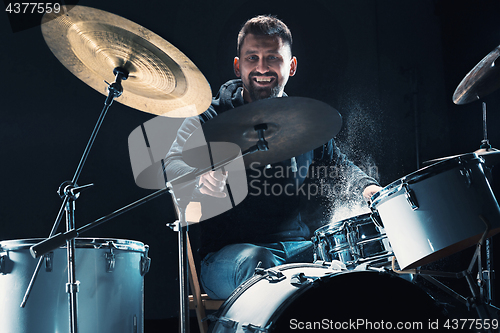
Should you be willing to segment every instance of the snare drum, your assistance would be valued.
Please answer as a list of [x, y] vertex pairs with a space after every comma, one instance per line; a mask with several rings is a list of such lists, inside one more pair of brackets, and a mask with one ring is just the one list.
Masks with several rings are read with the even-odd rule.
[[488, 238], [500, 231], [500, 210], [483, 170], [483, 160], [475, 154], [471, 153], [437, 163], [419, 170], [390, 184], [372, 197], [371, 208], [375, 215], [379, 215], [400, 267], [404, 269], [417, 267], [440, 259], [462, 250], [477, 243], [487, 228], [485, 221], [489, 223]]
[[365, 262], [372, 262], [379, 259], [387, 258], [392, 255], [392, 249], [384, 230], [376, 225], [371, 218], [371, 214], [363, 214], [363, 215], [352, 217], [333, 224], [327, 225], [316, 230], [313, 238], [315, 258], [320, 260], [330, 262], [334, 260], [338, 260], [344, 263], [347, 267], [351, 268]]
[[[76, 238], [75, 246], [76, 279], [80, 282], [78, 295], [78, 322], [79, 332], [88, 333], [129, 332], [143, 332], [144, 286], [144, 274], [149, 270], [148, 246], [135, 241], [108, 239]], [[24, 309], [20, 306], [38, 261], [31, 256], [29, 249], [43, 239], [18, 240], [0, 241], [0, 319], [1, 331], [7, 333], [49, 333], [69, 331], [69, 304], [66, 290], [67, 276], [66, 247], [59, 248], [44, 256], [42, 265]]]
[[314, 254], [315, 260], [322, 260], [328, 262], [335, 260], [338, 260], [347, 265], [354, 261], [350, 248], [348, 240], [346, 227], [344, 223], [335, 223], [326, 225], [316, 230], [312, 239], [314, 246]]
[[[373, 271], [335, 271], [324, 265], [301, 263], [283, 265], [259, 271], [235, 290], [217, 312], [212, 328], [212, 332], [285, 332], [305, 330], [312, 331], [357, 329], [365, 331], [372, 330], [387, 330], [396, 329], [397, 323], [405, 322], [409, 324], [413, 322], [425, 325], [431, 320], [443, 318], [433, 299], [417, 286], [390, 273], [381, 273]], [[425, 329], [424, 326], [404, 327], [410, 330]]]

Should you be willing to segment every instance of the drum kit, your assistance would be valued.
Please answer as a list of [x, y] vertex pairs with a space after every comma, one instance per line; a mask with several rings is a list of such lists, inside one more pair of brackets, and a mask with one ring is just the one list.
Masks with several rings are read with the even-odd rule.
[[[312, 239], [314, 246], [315, 263], [287, 264], [265, 270], [257, 268], [255, 276], [245, 282], [234, 291], [214, 317], [214, 332], [264, 332], [306, 328], [327, 329], [383, 329], [383, 327], [366, 326], [364, 321], [350, 327], [346, 322], [325, 322], [325, 318], [352, 318], [352, 315], [373, 320], [387, 317], [389, 311], [397, 311], [398, 320], [405, 318], [402, 309], [410, 298], [422, 316], [409, 316], [409, 320], [422, 319], [431, 321], [442, 310], [429, 303], [428, 293], [422, 294], [423, 289], [413, 290], [414, 284], [404, 280], [420, 276], [468, 308], [476, 310], [480, 320], [496, 324], [477, 328], [482, 331], [492, 332], [498, 330], [499, 308], [494, 305], [494, 280], [492, 237], [500, 232], [500, 209], [490, 185], [491, 168], [500, 161], [500, 151], [491, 147], [487, 138], [486, 108], [483, 102], [483, 138], [479, 151], [427, 161], [429, 165], [390, 184], [371, 197], [369, 204], [371, 212], [328, 224], [316, 230]], [[500, 55], [499, 46], [480, 62], [464, 79], [457, 88], [453, 98], [456, 105], [475, 101], [500, 87], [500, 78], [494, 62]], [[474, 245], [476, 249], [467, 269], [456, 273], [421, 269], [425, 265], [444, 259]], [[435, 277], [459, 279], [465, 277], [471, 297], [464, 297]], [[388, 300], [387, 295], [391, 291], [404, 295], [405, 300]], [[386, 280], [387, 274], [380, 275], [375, 272], [391, 272], [406, 279]], [[321, 301], [329, 307], [325, 310], [319, 305], [309, 309], [303, 304], [317, 304]], [[483, 247], [486, 253], [486, 269], [483, 269], [482, 257]], [[473, 276], [473, 266], [477, 263], [477, 278]], [[363, 287], [372, 283], [369, 288]]]
[[[147, 29], [116, 15], [84, 6], [65, 6], [60, 13], [45, 14], [41, 31], [50, 49], [63, 65], [81, 80], [106, 96], [103, 109], [71, 181], [64, 181], [58, 190], [62, 204], [48, 239], [0, 241], [0, 299], [10, 302], [1, 313], [2, 326], [9, 332], [56, 332], [69, 330], [73, 332], [143, 332], [143, 278], [149, 269], [148, 246], [139, 242], [114, 239], [76, 238], [81, 234], [165, 193], [170, 193], [178, 210], [178, 221], [169, 225], [178, 232], [180, 332], [188, 332], [187, 233], [186, 209], [187, 199], [176, 197], [173, 187], [213, 169], [222, 168], [236, 158], [228, 156], [197, 165], [196, 172], [165, 181], [168, 186], [77, 229], [74, 213], [76, 198], [92, 184], [79, 186], [77, 182], [104, 118], [114, 100], [141, 111], [162, 116], [183, 118], [200, 115], [211, 104], [211, 90], [205, 78], [191, 61], [171, 44]], [[315, 263], [285, 265], [270, 269], [257, 268], [255, 276], [240, 286], [217, 312], [215, 331], [252, 331], [267, 332], [289, 305], [319, 285], [342, 284], [349, 280], [376, 281], [392, 260], [392, 270], [399, 274], [408, 273], [420, 275], [444, 288], [434, 276], [465, 277], [469, 283], [473, 298], [458, 297], [476, 308], [482, 319], [491, 318], [494, 307], [492, 296], [485, 296], [484, 289], [491, 292], [493, 275], [490, 247], [487, 251], [488, 270], [481, 269], [482, 244], [500, 231], [500, 210], [485, 174], [485, 169], [500, 156], [488, 143], [485, 132], [481, 151], [436, 160], [430, 165], [392, 183], [373, 196], [369, 205], [372, 212], [322, 227], [313, 234]], [[247, 169], [254, 161], [266, 165], [302, 154], [323, 144], [339, 132], [342, 122], [338, 112], [324, 103], [306, 98], [290, 97], [255, 102], [224, 113], [203, 125], [202, 129], [207, 142], [229, 142], [237, 144], [242, 151], [237, 158], [242, 158]], [[499, 55], [498, 47], [470, 72], [457, 89], [454, 98], [456, 104], [474, 101], [498, 88], [500, 83], [494, 62]], [[420, 267], [475, 245], [477, 249], [468, 270], [458, 273], [422, 271]], [[481, 284], [479, 290], [471, 277], [473, 265], [477, 260], [481, 277], [487, 277], [487, 285]], [[66, 218], [66, 231], [56, 234], [64, 214]], [[26, 290], [20, 308], [14, 304], [22, 289]], [[197, 147], [188, 140], [185, 151], [194, 151]], [[102, 272], [94, 272], [97, 261], [102, 261]], [[255, 312], [248, 308], [258, 297]], [[32, 277], [28, 284], [21, 283], [31, 272]], [[66, 274], [66, 288], [61, 289]], [[29, 260], [38, 257], [37, 265]], [[391, 282], [393, 289], [400, 282]], [[33, 288], [37, 283], [45, 288]], [[358, 307], [362, 302], [355, 296]]]

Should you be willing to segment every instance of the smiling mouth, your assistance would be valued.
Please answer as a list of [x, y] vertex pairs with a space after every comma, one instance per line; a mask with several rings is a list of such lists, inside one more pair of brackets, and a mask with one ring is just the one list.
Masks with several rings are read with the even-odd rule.
[[262, 84], [271, 83], [276, 78], [272, 77], [262, 77], [258, 76], [253, 78], [255, 82]]

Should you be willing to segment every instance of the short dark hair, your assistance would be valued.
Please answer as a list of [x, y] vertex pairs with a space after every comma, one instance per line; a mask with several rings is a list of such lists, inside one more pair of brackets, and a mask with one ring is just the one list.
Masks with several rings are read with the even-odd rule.
[[237, 55], [239, 58], [240, 54], [241, 47], [247, 34], [252, 34], [260, 36], [277, 36], [281, 38], [283, 42], [288, 44], [291, 48], [293, 40], [291, 32], [285, 23], [280, 20], [274, 16], [270, 15], [259, 15], [248, 20], [243, 26], [240, 31], [238, 35], [237, 44]]

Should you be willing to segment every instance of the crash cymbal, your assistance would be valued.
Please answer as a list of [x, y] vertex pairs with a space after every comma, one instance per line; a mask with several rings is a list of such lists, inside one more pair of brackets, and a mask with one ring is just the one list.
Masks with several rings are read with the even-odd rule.
[[[286, 97], [282, 98], [272, 98], [253, 102], [222, 113], [204, 124], [189, 137], [184, 147], [185, 152], [200, 145], [199, 140], [191, 139], [200, 137], [199, 131], [203, 131], [206, 142], [228, 142], [237, 144], [243, 153], [249, 148], [255, 146], [258, 140], [258, 134], [254, 127], [263, 124], [267, 125], [264, 135], [269, 147], [268, 151], [258, 151], [244, 156], [245, 167], [250, 168], [253, 162], [258, 162], [261, 166], [278, 162], [300, 155], [321, 146], [335, 136], [340, 130], [342, 123], [341, 117], [337, 110], [325, 103], [310, 98], [294, 97]], [[191, 165], [195, 167], [204, 167], [204, 165]]]
[[466, 104], [478, 100], [483, 97], [500, 88], [500, 64], [496, 64], [495, 62], [500, 55], [500, 46], [498, 46], [477, 64], [464, 78], [456, 89], [453, 96], [453, 100], [455, 104]]
[[200, 114], [208, 108], [211, 102], [211, 89], [206, 79], [194, 64], [179, 50], [156, 34], [137, 24], [119, 16], [93, 8], [81, 6], [62, 6], [60, 13], [44, 14], [41, 27], [43, 36], [50, 49], [62, 64], [80, 79], [102, 94], [107, 95], [107, 86], [104, 81], [113, 82], [115, 78], [113, 70], [119, 66], [129, 72], [128, 79], [122, 82], [124, 93], [115, 100], [121, 103], [144, 112], [172, 117], [186, 117]]

